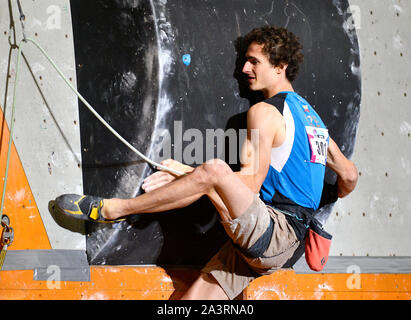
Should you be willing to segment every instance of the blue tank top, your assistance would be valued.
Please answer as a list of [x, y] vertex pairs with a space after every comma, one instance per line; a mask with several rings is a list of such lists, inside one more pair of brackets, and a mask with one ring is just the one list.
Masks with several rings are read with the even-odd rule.
[[303, 207], [312, 212], [319, 208], [324, 181], [325, 167], [329, 140], [328, 131], [319, 116], [306, 100], [294, 92], [281, 92], [276, 95], [264, 101], [276, 107], [283, 116], [286, 124], [286, 137], [284, 143], [280, 146], [272, 149], [270, 168], [260, 191], [260, 198], [266, 203], [280, 209], [285, 209]]

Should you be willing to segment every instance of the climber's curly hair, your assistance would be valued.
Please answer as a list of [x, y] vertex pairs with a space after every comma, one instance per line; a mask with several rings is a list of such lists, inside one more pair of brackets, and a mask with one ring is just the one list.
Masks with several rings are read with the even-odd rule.
[[286, 76], [291, 83], [295, 79], [299, 70], [299, 66], [303, 61], [304, 57], [301, 51], [303, 46], [299, 42], [297, 37], [291, 32], [284, 28], [271, 26], [264, 26], [259, 28], [255, 28], [244, 37], [245, 46], [248, 47], [253, 42], [263, 45], [263, 52], [266, 53], [269, 58], [270, 63], [274, 66], [282, 66], [286, 63], [288, 65], [286, 72]]

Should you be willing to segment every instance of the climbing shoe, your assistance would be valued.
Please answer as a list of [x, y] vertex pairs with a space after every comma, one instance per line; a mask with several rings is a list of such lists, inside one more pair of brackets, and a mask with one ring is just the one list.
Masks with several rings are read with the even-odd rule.
[[101, 211], [104, 205], [103, 198], [94, 196], [87, 195], [65, 194], [56, 198], [54, 207], [60, 212], [66, 215], [74, 218], [93, 222], [104, 223], [115, 223], [126, 220], [122, 219], [110, 220], [106, 219], [102, 216]]

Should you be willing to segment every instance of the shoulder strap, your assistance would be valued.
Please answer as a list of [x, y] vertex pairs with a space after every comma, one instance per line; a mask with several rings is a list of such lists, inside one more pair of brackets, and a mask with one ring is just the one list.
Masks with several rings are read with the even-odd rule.
[[279, 112], [283, 115], [284, 107], [284, 103], [287, 96], [287, 93], [280, 93], [278, 94], [265, 100], [264, 102], [265, 102], [272, 105], [277, 108]]

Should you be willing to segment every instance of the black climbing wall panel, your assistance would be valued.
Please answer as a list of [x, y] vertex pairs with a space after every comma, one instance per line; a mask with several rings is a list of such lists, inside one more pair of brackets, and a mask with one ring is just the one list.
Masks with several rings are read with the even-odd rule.
[[[172, 147], [181, 145], [183, 150], [191, 143], [174, 134], [175, 123], [180, 123], [182, 132], [195, 127], [206, 137], [206, 129], [245, 128], [245, 111], [261, 97], [248, 91], [241, 75], [243, 59], [240, 38], [253, 28], [267, 24], [286, 27], [299, 37], [304, 47], [305, 60], [293, 88], [313, 105], [329, 128], [331, 135], [347, 156], [352, 156], [359, 116], [361, 89], [359, 51], [357, 37], [351, 22], [348, 1], [282, 0], [189, 0], [150, 1], [146, 0], [71, 0], [71, 7], [79, 91], [118, 132], [144, 154], [156, 158], [165, 140], [155, 138], [160, 129], [170, 132]], [[204, 198], [189, 207], [171, 212], [131, 216], [127, 221], [114, 225], [87, 225], [87, 253], [90, 264], [116, 264], [203, 265], [213, 255], [227, 238], [208, 199]], [[80, 103], [80, 119], [84, 193], [107, 197], [133, 197], [141, 193], [140, 187], [144, 178], [153, 172], [151, 168], [117, 139]], [[320, 210], [324, 221], [331, 210], [329, 205]], [[331, 182], [336, 178], [327, 171], [326, 181]], [[178, 158], [182, 155], [176, 152], [171, 155]], [[205, 144], [203, 162], [207, 154]], [[215, 157], [225, 156], [215, 153]]]

